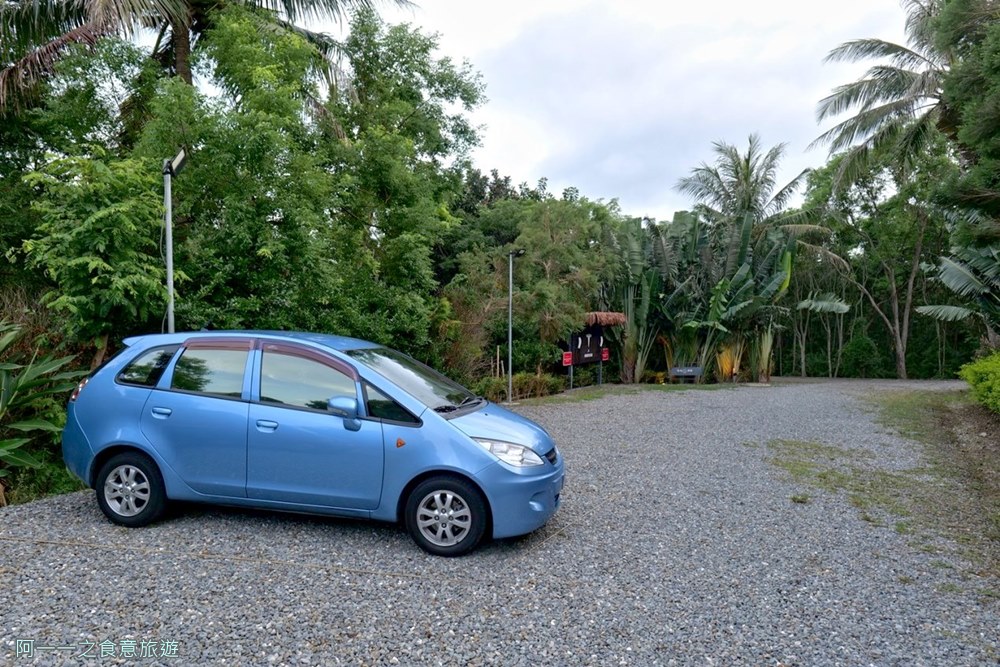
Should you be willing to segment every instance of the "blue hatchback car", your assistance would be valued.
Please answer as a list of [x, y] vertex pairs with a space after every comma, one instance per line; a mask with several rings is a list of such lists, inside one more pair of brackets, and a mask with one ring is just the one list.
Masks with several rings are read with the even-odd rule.
[[458, 556], [473, 550], [485, 535], [500, 538], [529, 533], [543, 525], [558, 508], [564, 479], [563, 460], [544, 428], [480, 397], [403, 353], [363, 340], [311, 333], [243, 331], [160, 334], [125, 339], [125, 348], [77, 388], [70, 399], [63, 437], [64, 460], [71, 471], [96, 491], [98, 505], [113, 523], [139, 527], [158, 519], [170, 499], [402, 522], [419, 546], [435, 555]]

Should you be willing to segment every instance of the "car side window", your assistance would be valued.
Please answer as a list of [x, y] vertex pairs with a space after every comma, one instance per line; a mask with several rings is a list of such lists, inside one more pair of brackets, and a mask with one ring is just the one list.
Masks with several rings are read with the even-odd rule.
[[329, 399], [335, 397], [358, 398], [354, 380], [344, 373], [316, 360], [282, 352], [265, 350], [262, 357], [260, 390], [261, 402], [285, 406], [326, 411]]
[[234, 398], [241, 398], [244, 375], [248, 354], [248, 350], [198, 348], [186, 348], [175, 365], [171, 382], [171, 389]]
[[398, 403], [373, 386], [366, 383], [365, 388], [367, 410], [369, 417], [395, 422], [409, 424], [419, 424], [420, 420]]
[[158, 383], [163, 373], [179, 346], [174, 345], [153, 348], [142, 353], [126, 366], [118, 375], [116, 379], [120, 383], [152, 387]]

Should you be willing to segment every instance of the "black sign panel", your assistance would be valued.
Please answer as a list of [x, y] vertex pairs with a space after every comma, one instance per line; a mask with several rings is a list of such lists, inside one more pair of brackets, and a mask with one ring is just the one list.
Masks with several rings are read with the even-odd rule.
[[597, 362], [601, 361], [602, 348], [604, 344], [603, 327], [599, 325], [593, 325], [586, 328], [583, 332], [572, 335], [570, 342], [573, 359], [573, 365], [578, 365]]

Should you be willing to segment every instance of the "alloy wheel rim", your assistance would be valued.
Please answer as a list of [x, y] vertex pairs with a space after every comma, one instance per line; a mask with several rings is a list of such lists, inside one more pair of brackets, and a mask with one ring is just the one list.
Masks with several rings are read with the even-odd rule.
[[426, 495], [418, 505], [416, 519], [421, 535], [431, 543], [441, 547], [449, 547], [458, 544], [467, 536], [472, 525], [471, 511], [464, 498], [454, 492], [445, 490], [437, 490]]
[[131, 517], [140, 513], [148, 504], [150, 497], [150, 486], [149, 481], [143, 471], [136, 466], [127, 464], [115, 467], [107, 477], [104, 486], [104, 494], [107, 504], [116, 514], [126, 517]]

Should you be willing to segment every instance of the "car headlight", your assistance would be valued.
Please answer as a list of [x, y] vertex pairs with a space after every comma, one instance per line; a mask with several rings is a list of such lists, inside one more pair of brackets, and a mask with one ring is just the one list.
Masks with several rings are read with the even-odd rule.
[[529, 448], [524, 446], [506, 442], [488, 439], [474, 438], [477, 443], [504, 462], [517, 467], [527, 467], [543, 465], [543, 461], [534, 451]]

